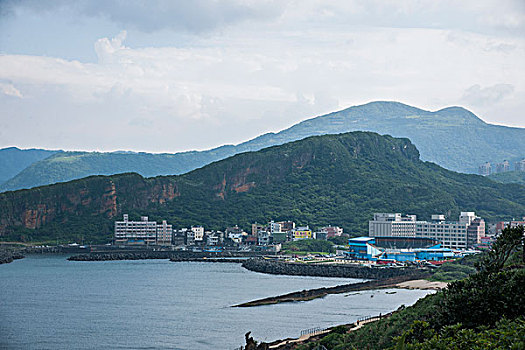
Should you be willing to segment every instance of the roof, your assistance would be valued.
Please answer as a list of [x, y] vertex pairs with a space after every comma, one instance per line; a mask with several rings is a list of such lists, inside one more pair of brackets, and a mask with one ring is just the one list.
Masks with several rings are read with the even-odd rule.
[[360, 242], [367, 242], [375, 239], [374, 237], [362, 236], [360, 237], [350, 238], [349, 241]]

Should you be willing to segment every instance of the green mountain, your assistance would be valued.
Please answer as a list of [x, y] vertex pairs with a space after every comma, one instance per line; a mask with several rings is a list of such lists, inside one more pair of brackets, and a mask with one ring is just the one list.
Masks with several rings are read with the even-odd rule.
[[136, 172], [144, 176], [181, 174], [239, 153], [258, 150], [315, 135], [334, 134], [358, 130], [369, 131], [400, 137], [408, 137], [420, 150], [422, 159], [434, 162], [448, 169], [468, 173], [475, 173], [479, 165], [487, 161], [498, 162], [503, 159], [516, 160], [525, 157], [525, 143], [517, 141], [525, 138], [525, 129], [487, 124], [470, 112], [460, 107], [452, 107], [433, 112], [427, 111], [396, 102], [374, 102], [306, 120], [278, 133], [269, 133], [235, 146], [228, 145], [201, 152], [188, 152], [172, 154], [122, 153], [89, 153], [67, 152], [36, 163], [24, 170], [12, 179], [0, 186], [0, 191], [28, 188], [41, 185], [72, 180], [90, 175], [107, 175], [125, 172]]
[[253, 152], [243, 153], [182, 175], [145, 178], [137, 174], [125, 174], [110, 176], [94, 176], [69, 182], [0, 194], [0, 233], [3, 239], [18, 240], [53, 240], [57, 238], [98, 242], [111, 239], [113, 221], [128, 212], [133, 219], [145, 214], [154, 220], [166, 219], [176, 227], [202, 224], [208, 229], [221, 229], [236, 224], [246, 227], [256, 221], [289, 219], [316, 227], [329, 224], [341, 226], [352, 235], [366, 234], [369, 220], [374, 212], [392, 211], [415, 214], [425, 219], [434, 213], [444, 213], [455, 219], [461, 210], [475, 211], [487, 220], [506, 219], [522, 215], [525, 211], [525, 187], [514, 184], [500, 184], [480, 176], [456, 173], [419, 159], [419, 152], [409, 139], [399, 139], [367, 132], [354, 132], [343, 134], [314, 137]]
[[520, 184], [525, 185], [525, 172], [523, 171], [511, 171], [507, 172], [499, 173], [489, 175], [488, 178], [489, 178], [497, 182], [504, 183], [516, 183]]
[[41, 149], [21, 149], [14, 147], [10, 147], [8, 148], [0, 149], [0, 184], [1, 184], [15, 176], [21, 171], [32, 164], [48, 157], [58, 152], [57, 151], [53, 151]]

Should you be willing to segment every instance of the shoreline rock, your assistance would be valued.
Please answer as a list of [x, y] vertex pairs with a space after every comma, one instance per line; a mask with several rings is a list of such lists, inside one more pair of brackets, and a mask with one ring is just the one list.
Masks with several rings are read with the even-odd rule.
[[18, 252], [6, 251], [2, 250], [1, 252], [0, 250], [0, 264], [4, 264], [13, 262], [14, 260], [21, 259], [25, 258], [25, 257], [22, 253]]
[[429, 270], [411, 267], [392, 268], [378, 267], [369, 267], [341, 264], [320, 265], [316, 264], [292, 263], [269, 260], [261, 259], [249, 259], [243, 263], [243, 267], [251, 271], [270, 274], [307, 276], [328, 277], [355, 278], [362, 279], [384, 279], [402, 276], [411, 277], [407, 279], [420, 279], [422, 275], [427, 274]]
[[[102, 261], [125, 260], [165, 259], [169, 259], [174, 262], [192, 261], [215, 262], [231, 262], [240, 263], [244, 261], [240, 259], [230, 259], [233, 258], [252, 257], [257, 256], [257, 253], [251, 252], [232, 252], [228, 251], [224, 252], [199, 252], [177, 251], [164, 251], [143, 250], [139, 251], [127, 251], [105, 252], [95, 252], [73, 255], [67, 259], [71, 261]], [[225, 259], [229, 259], [232, 261], [225, 261]]]

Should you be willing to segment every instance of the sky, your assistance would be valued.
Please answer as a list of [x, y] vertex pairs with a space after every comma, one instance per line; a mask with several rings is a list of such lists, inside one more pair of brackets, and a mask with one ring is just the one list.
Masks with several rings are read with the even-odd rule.
[[129, 150], [151, 152], [173, 152], [207, 149], [225, 144], [237, 144], [267, 132], [276, 132], [308, 118], [377, 100], [397, 101], [428, 110], [437, 110], [450, 106], [463, 106], [488, 123], [525, 127], [525, 0], [408, 1], [404, 0], [275, 0], [160, 0], [138, 1], [112, 0], [0, 0], [0, 148], [9, 147], [99, 151]]

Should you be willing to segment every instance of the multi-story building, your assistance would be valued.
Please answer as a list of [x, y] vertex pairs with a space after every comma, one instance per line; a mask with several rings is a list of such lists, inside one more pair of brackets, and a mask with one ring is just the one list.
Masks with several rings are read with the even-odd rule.
[[281, 224], [279, 223], [277, 223], [272, 220], [268, 224], [268, 232], [272, 235], [275, 233], [283, 232], [281, 230]]
[[281, 225], [281, 232], [288, 232], [293, 230], [294, 228], [295, 230], [295, 222], [291, 221], [281, 221], [277, 223]]
[[264, 229], [265, 228], [264, 225], [256, 223], [252, 224], [252, 228], [251, 235], [256, 237], [259, 231]]
[[194, 234], [194, 238], [195, 244], [202, 243], [204, 239], [204, 228], [201, 226], [193, 226], [192, 225], [191, 230]]
[[510, 165], [508, 161], [506, 160], [505, 160], [501, 163], [497, 163], [496, 166], [496, 173], [499, 173], [506, 172], [510, 171]]
[[172, 225], [168, 224], [166, 220], [163, 220], [161, 224], [157, 224], [156, 229], [156, 244], [159, 245], [171, 245], [172, 243], [172, 238], [173, 232]]
[[431, 221], [417, 221], [415, 215], [409, 215], [403, 216], [398, 213], [378, 213], [374, 214], [374, 220], [369, 222], [369, 237], [386, 237], [425, 238], [434, 240], [440, 243], [444, 248], [459, 249], [464, 249], [480, 242], [485, 232], [485, 224], [484, 220], [476, 216], [474, 212], [461, 212], [458, 222], [446, 221], [444, 215], [431, 215]]
[[525, 159], [523, 159], [515, 163], [515, 170], [517, 171], [521, 171], [525, 172]]
[[186, 245], [190, 246], [195, 245], [198, 243], [195, 239], [195, 233], [194, 231], [190, 229], [191, 230], [186, 230]]
[[291, 231], [292, 235], [292, 239], [295, 241], [305, 239], [312, 239], [312, 232], [307, 225], [303, 227], [298, 227], [294, 229]]
[[485, 237], [486, 229], [484, 220], [478, 217], [476, 217], [470, 224], [467, 228], [467, 246], [470, 247], [474, 246], [474, 245], [482, 243], [482, 239]]
[[185, 228], [183, 229], [177, 230], [173, 230], [172, 241], [172, 245], [177, 246], [182, 246], [186, 244], [186, 234], [188, 230]]
[[421, 221], [417, 222], [416, 237], [436, 239], [444, 248], [463, 249], [467, 249], [467, 225], [457, 222], [435, 221]]
[[399, 213], [374, 213], [374, 220], [369, 221], [369, 237], [416, 237], [416, 215], [409, 215], [403, 216]]
[[319, 233], [322, 235], [324, 233], [326, 238], [324, 239], [333, 238], [331, 237], [341, 236], [343, 233], [343, 229], [339, 227], [327, 226], [328, 227], [323, 227], [321, 228]]
[[123, 214], [123, 221], [116, 221], [115, 224], [114, 229], [115, 244], [139, 244], [152, 245], [156, 244], [157, 222], [148, 221], [148, 216], [142, 216], [140, 221], [129, 221], [128, 214]]
[[492, 172], [491, 162], [487, 162], [482, 165], [479, 166], [478, 170], [478, 174], [481, 175], [486, 176], [491, 174]]
[[258, 245], [269, 245], [271, 242], [271, 234], [267, 231], [262, 230], [258, 232], [257, 240], [258, 238]]

